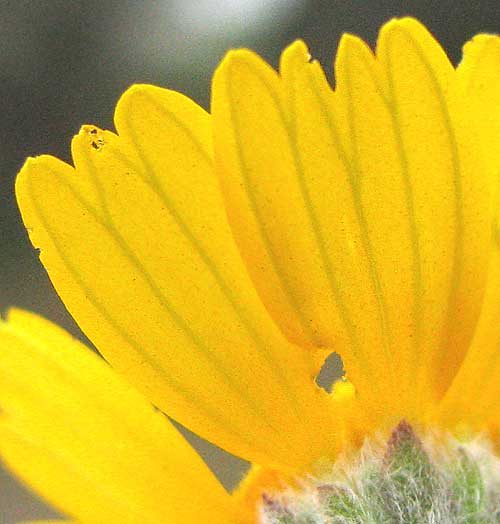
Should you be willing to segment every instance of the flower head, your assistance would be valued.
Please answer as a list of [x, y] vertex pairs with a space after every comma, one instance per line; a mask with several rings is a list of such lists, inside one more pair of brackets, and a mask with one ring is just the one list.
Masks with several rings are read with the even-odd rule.
[[[193, 522], [252, 522], [263, 488], [311, 474], [376, 433], [387, 434], [404, 418], [418, 431], [437, 428], [459, 437], [486, 432], [499, 443], [500, 315], [499, 203], [500, 117], [500, 38], [482, 35], [466, 45], [463, 63], [455, 70], [434, 38], [413, 18], [388, 22], [381, 30], [375, 55], [358, 37], [344, 36], [335, 61], [335, 91], [301, 41], [284, 50], [278, 74], [249, 50], [230, 51], [214, 75], [211, 115], [181, 94], [151, 86], [135, 85], [120, 98], [115, 115], [116, 134], [85, 125], [72, 142], [73, 167], [47, 155], [28, 160], [18, 177], [16, 191], [25, 224], [56, 289], [74, 318], [115, 371], [57, 328], [30, 314], [14, 311], [0, 327], [0, 453], [19, 474], [58, 507], [82, 523]], [[234, 495], [227, 494], [166, 418], [154, 411], [141, 394], [166, 414], [221, 447], [258, 465]], [[341, 354], [349, 382], [338, 382], [330, 395], [314, 383], [327, 354]]]

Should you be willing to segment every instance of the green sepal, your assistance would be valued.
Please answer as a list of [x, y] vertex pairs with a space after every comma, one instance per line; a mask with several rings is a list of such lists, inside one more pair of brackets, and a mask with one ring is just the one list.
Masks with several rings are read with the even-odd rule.
[[304, 492], [291, 491], [264, 498], [261, 512], [263, 524], [500, 524], [500, 460], [492, 451], [487, 442], [460, 443], [450, 437], [431, 435], [421, 440], [408, 423], [402, 420], [392, 432], [386, 444], [382, 446], [368, 443], [352, 463], [346, 463], [345, 457], [337, 464], [332, 464], [331, 477], [304, 481]]

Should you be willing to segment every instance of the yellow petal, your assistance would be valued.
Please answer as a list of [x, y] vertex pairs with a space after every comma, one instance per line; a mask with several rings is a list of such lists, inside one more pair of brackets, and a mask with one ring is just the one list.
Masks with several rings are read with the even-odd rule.
[[453, 430], [480, 431], [485, 429], [491, 420], [500, 420], [500, 399], [498, 393], [498, 388], [500, 381], [500, 247], [497, 252], [492, 262], [484, 304], [476, 332], [465, 360], [457, 376], [438, 409], [438, 420], [447, 427]]
[[435, 40], [414, 20], [407, 19], [388, 23], [381, 32], [376, 59], [360, 40], [349, 36], [342, 40], [336, 64], [337, 91], [332, 93], [318, 64], [310, 61], [303, 43], [295, 43], [283, 54], [279, 76], [254, 54], [245, 50], [230, 53], [216, 73], [213, 92], [216, 161], [231, 224], [249, 271], [267, 308], [288, 338], [305, 346], [332, 347], [344, 358], [346, 369], [360, 396], [373, 402], [372, 411], [377, 418], [395, 412], [408, 415], [432, 397], [441, 395], [451, 380], [471, 338], [482, 300], [488, 257], [489, 186], [481, 166], [480, 152], [467, 128], [467, 114], [453, 86], [455, 72]]
[[231, 499], [196, 453], [166, 418], [152, 407], [143, 397], [130, 387], [102, 360], [62, 330], [35, 315], [19, 311], [12, 311], [7, 322], [0, 323], [0, 455], [14, 471], [59, 510], [87, 524], [158, 523], [234, 522]]
[[83, 330], [117, 370], [127, 375], [158, 407], [195, 432], [246, 459], [293, 468], [309, 461], [335, 438], [335, 430], [313, 378], [309, 359], [303, 352], [286, 342], [261, 304], [238, 253], [228, 225], [216, 177], [212, 170], [209, 116], [184, 96], [154, 87], [136, 86], [123, 95], [115, 114], [119, 136], [86, 125], [74, 140], [72, 148], [76, 169], [48, 156], [29, 160], [17, 180], [17, 192], [22, 214], [35, 246], [41, 248], [41, 258], [60, 296]]
[[460, 81], [473, 109], [473, 121], [476, 131], [480, 134], [483, 152], [488, 168], [497, 181], [500, 174], [500, 91], [498, 87], [500, 79], [500, 37], [491, 35], [478, 35], [464, 46], [464, 58], [457, 71]]
[[494, 189], [492, 196], [493, 216], [493, 232], [496, 242], [500, 245], [500, 91], [498, 87], [500, 83], [500, 36], [478, 35], [464, 46], [464, 58], [457, 71], [459, 80], [472, 108], [471, 119], [471, 124], [480, 137], [482, 150], [488, 172], [492, 179], [492, 185]]
[[458, 375], [439, 409], [439, 415], [446, 424], [452, 427], [462, 425], [477, 430], [484, 429], [488, 420], [500, 420], [500, 400], [498, 396], [498, 386], [500, 379], [500, 187], [500, 89], [500, 37], [486, 35], [479, 35], [464, 46], [464, 58], [458, 69], [459, 80], [474, 110], [470, 124], [475, 127], [481, 138], [484, 155], [487, 161], [488, 174], [492, 177], [494, 190], [492, 203], [493, 209], [492, 223], [488, 229], [491, 233], [493, 247], [486, 293], [480, 319], [469, 351]]

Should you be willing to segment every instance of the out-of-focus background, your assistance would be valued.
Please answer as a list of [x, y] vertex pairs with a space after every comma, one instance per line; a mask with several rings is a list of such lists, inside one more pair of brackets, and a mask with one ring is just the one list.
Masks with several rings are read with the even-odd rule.
[[[411, 14], [422, 20], [440, 41], [455, 63], [459, 61], [462, 44], [479, 31], [496, 32], [500, 31], [500, 8], [498, 0], [421, 0], [412, 2], [328, 0], [159, 0], [140, 2], [133, 0], [118, 1], [88, 0], [0, 0], [0, 310], [13, 305], [39, 312], [78, 334], [78, 330], [61, 305], [24, 232], [13, 197], [14, 177], [27, 156], [48, 152], [69, 161], [69, 141], [83, 123], [94, 123], [101, 127], [113, 129], [113, 109], [120, 94], [134, 82], [151, 83], [181, 91], [208, 108], [211, 74], [227, 49], [243, 46], [253, 48], [275, 66], [281, 49], [299, 36], [306, 41], [313, 55], [329, 70], [338, 40], [342, 32], [357, 33], [373, 45], [380, 24], [392, 17]], [[49, 518], [57, 515], [0, 469], [0, 524], [10, 524], [35, 518]], [[201, 444], [202, 453], [229, 487], [235, 485], [245, 465], [210, 446]]]

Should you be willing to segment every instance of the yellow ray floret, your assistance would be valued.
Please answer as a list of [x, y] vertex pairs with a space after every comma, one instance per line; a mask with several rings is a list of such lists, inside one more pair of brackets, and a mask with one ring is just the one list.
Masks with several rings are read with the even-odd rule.
[[493, 248], [490, 262], [487, 288], [480, 318], [466, 359], [451, 387], [439, 411], [446, 424], [478, 430], [484, 429], [485, 424], [497, 425], [500, 418], [500, 399], [498, 393], [500, 381], [500, 208], [500, 92], [500, 38], [487, 35], [480, 35], [467, 44], [464, 49], [464, 58], [457, 72], [466, 94], [474, 108], [473, 117], [469, 123], [481, 137], [484, 157], [488, 165], [488, 172], [493, 178], [492, 212], [493, 218], [490, 230]]
[[71, 144], [75, 168], [47, 155], [27, 162], [17, 181], [17, 193], [25, 223], [59, 294], [86, 334], [115, 368], [129, 377], [161, 409], [202, 436], [247, 459], [293, 469], [305, 464], [330, 447], [335, 436], [325, 430], [330, 420], [326, 395], [315, 386], [310, 356], [284, 339], [261, 303], [234, 244], [211, 161], [210, 116], [184, 96], [152, 86], [135, 86], [122, 97], [116, 112], [117, 135], [86, 125]]
[[[500, 161], [500, 90], [498, 84], [500, 77], [500, 37], [491, 35], [478, 35], [464, 46], [464, 54], [463, 59], [457, 70], [458, 78], [467, 97], [473, 109], [471, 124], [481, 137], [482, 153], [488, 165], [489, 170], [495, 177], [494, 183], [499, 185]], [[499, 207], [497, 202], [497, 212]]]
[[255, 54], [247, 50], [232, 52], [216, 72], [213, 91], [216, 163], [232, 228], [260, 296], [288, 339], [308, 347], [331, 347], [340, 352], [359, 393], [379, 410], [418, 413], [444, 393], [466, 352], [481, 306], [487, 272], [490, 237], [490, 183], [483, 166], [480, 147], [468, 127], [470, 111], [458, 87], [453, 67], [431, 35], [414, 20], [407, 19], [388, 23], [380, 33], [376, 57], [360, 39], [348, 35], [341, 42], [335, 67], [336, 91], [331, 90], [318, 63], [310, 61], [305, 45], [298, 41], [283, 53], [279, 76]]
[[144, 398], [124, 382], [106, 363], [59, 328], [34, 315], [20, 311], [12, 311], [7, 321], [0, 324], [0, 455], [13, 470], [60, 510], [86, 524], [178, 523], [234, 523], [232, 500], [196, 453], [167, 419], [153, 408]]
[[[335, 63], [335, 90], [300, 40], [283, 52], [278, 73], [248, 49], [230, 52], [214, 75], [211, 116], [186, 97], [164, 89], [137, 84], [122, 96], [115, 113], [116, 133], [85, 125], [71, 143], [74, 167], [48, 155], [28, 160], [17, 179], [16, 191], [25, 224], [56, 289], [77, 322], [107, 360], [161, 410], [201, 436], [255, 464], [251, 474], [230, 500], [162, 415], [153, 412], [142, 397], [125, 386], [102, 362], [39, 318], [16, 312], [0, 328], [0, 342], [8, 348], [0, 353], [0, 454], [45, 496], [83, 523], [120, 522], [236, 522], [253, 509], [264, 488], [309, 472], [374, 431], [384, 432], [402, 420], [459, 430], [499, 432], [500, 330], [500, 38], [481, 35], [466, 46], [464, 61], [456, 70], [432, 36], [414, 19], [393, 20], [382, 28], [374, 53], [356, 36], [343, 37]], [[349, 380], [338, 382], [330, 396], [314, 384], [319, 362], [333, 350], [342, 356]]]

